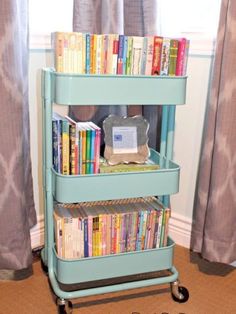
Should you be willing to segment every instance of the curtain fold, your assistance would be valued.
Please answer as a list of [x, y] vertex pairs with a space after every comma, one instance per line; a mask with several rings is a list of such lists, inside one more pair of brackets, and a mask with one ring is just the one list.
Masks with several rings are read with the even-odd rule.
[[30, 147], [29, 119], [28, 96], [28, 0], [2, 0], [0, 10], [0, 92], [1, 112], [0, 135], [0, 174], [1, 178], [0, 183], [0, 278], [9, 279], [21, 279], [31, 274], [25, 270], [31, 269], [32, 258], [30, 234], [30, 228], [36, 224], [36, 215], [34, 203], [32, 177], [31, 170]]
[[197, 187], [193, 223], [191, 247], [194, 251], [199, 252], [205, 258], [210, 261], [226, 263], [230, 263], [236, 260], [236, 200], [235, 196], [236, 186], [236, 143], [235, 139], [236, 133], [236, 64], [235, 60], [236, 40], [236, 33], [235, 29], [236, 17], [236, 2], [232, 0], [222, 0], [220, 18], [217, 38], [216, 53], [214, 63], [213, 78], [206, 122], [203, 147], [199, 173], [199, 179]]
[[[157, 0], [74, 0], [73, 25], [73, 30], [75, 31], [101, 34], [114, 33], [137, 36], [153, 35], [157, 33]], [[159, 147], [160, 121], [161, 112], [160, 107], [152, 106], [128, 106], [129, 104], [126, 106], [101, 106], [97, 107], [93, 106], [88, 107], [86, 106], [71, 106], [69, 112], [70, 116], [77, 120], [87, 120], [91, 119], [99, 125], [101, 126], [104, 119], [110, 114], [116, 114], [122, 116], [141, 114], [150, 122], [149, 135], [149, 146], [155, 149]]]

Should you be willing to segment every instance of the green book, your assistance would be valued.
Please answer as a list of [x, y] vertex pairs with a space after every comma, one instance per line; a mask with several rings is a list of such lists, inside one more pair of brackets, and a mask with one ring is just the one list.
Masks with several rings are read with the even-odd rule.
[[150, 171], [156, 170], [160, 169], [160, 166], [157, 164], [152, 161], [154, 160], [149, 159], [144, 163], [140, 164], [134, 163], [125, 164], [109, 165], [104, 157], [100, 157], [100, 163], [99, 170], [100, 168], [100, 173], [104, 173], [123, 172]]

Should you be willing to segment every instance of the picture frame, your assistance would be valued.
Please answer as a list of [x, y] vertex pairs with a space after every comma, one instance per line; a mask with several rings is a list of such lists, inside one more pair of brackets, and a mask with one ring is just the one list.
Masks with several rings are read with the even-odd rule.
[[109, 115], [103, 122], [104, 137], [104, 141], [105, 145], [104, 155], [109, 165], [115, 165], [121, 163], [145, 163], [148, 159], [150, 153], [148, 145], [148, 134], [149, 124], [143, 116], [139, 115], [131, 117], [121, 117], [114, 115]]

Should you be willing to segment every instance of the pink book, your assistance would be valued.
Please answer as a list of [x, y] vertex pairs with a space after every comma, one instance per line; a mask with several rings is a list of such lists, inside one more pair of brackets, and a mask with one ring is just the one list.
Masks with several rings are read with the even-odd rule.
[[186, 38], [180, 38], [179, 41], [177, 57], [176, 66], [176, 76], [180, 76], [183, 75], [183, 69], [185, 56], [186, 42]]

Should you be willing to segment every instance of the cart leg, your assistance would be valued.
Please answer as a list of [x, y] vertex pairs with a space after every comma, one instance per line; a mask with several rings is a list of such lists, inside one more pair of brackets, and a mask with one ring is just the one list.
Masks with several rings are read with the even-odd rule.
[[70, 301], [68, 301], [64, 299], [57, 298], [57, 299], [56, 303], [57, 301], [58, 310], [58, 314], [72, 314], [73, 309], [72, 304], [72, 302]]
[[179, 286], [179, 282], [177, 279], [176, 281], [171, 283], [171, 291], [172, 297], [175, 302], [183, 303], [187, 302], [189, 298], [189, 294], [188, 290], [184, 287], [183, 286]]

